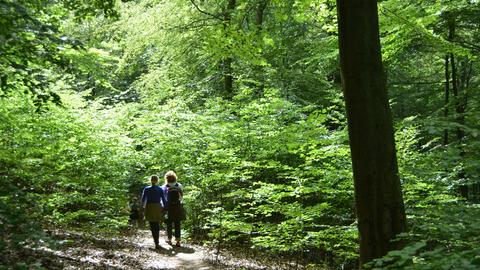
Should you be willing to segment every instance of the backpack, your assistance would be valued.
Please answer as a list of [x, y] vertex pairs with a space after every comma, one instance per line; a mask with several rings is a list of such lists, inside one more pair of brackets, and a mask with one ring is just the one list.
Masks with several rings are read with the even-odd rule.
[[175, 185], [172, 185], [168, 184], [167, 187], [167, 199], [168, 205], [173, 205], [180, 204], [181, 200], [181, 191], [177, 182]]

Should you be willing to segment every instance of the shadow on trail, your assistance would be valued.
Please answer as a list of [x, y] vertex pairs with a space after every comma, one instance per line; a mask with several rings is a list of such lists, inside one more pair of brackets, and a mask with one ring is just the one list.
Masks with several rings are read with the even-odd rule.
[[168, 256], [175, 256], [176, 254], [172, 249], [168, 249], [164, 248], [158, 249], [152, 247], [147, 249], [150, 251], [161, 255]]
[[181, 247], [170, 246], [161, 238], [160, 243], [161, 249], [155, 249], [153, 240], [149, 231], [145, 230], [140, 230], [129, 236], [112, 236], [66, 231], [55, 230], [48, 233], [55, 243], [52, 247], [48, 245], [28, 248], [31, 254], [37, 258], [41, 265], [45, 266], [49, 269], [146, 269], [161, 269], [210, 270], [229, 269], [224, 266], [206, 261], [207, 254], [206, 250], [196, 246], [190, 245], [185, 245]]
[[195, 253], [195, 249], [187, 247], [175, 247], [172, 249], [175, 254], [180, 253], [192, 254]]
[[173, 257], [178, 256], [182, 254], [193, 254], [197, 251], [194, 248], [182, 246], [183, 247], [166, 247], [168, 248], [163, 247], [159, 249], [153, 248], [154, 247], [148, 248], [149, 251], [154, 252], [161, 255], [166, 256], [171, 256]]
[[63, 240], [72, 241], [72, 244], [77, 245], [81, 245], [94, 246], [98, 248], [105, 249], [110, 249], [137, 248], [139, 247], [138, 243], [119, 238], [113, 238], [115, 237], [110, 238], [98, 237], [97, 235], [77, 233], [78, 232], [49, 232], [50, 237], [56, 240]]
[[53, 245], [44, 244], [44, 245], [25, 246], [25, 256], [32, 257], [41, 266], [49, 270], [72, 269], [110, 269], [117, 270], [121, 269], [132, 270], [142, 269], [149, 270], [159, 269], [168, 270], [172, 269], [187, 270], [217, 270], [250, 269], [255, 270], [278, 269], [292, 269], [290, 264], [286, 267], [277, 267], [277, 265], [264, 265], [248, 259], [231, 256], [227, 253], [220, 255], [209, 249], [201, 246], [187, 244], [177, 247], [167, 244], [165, 233], [161, 232], [160, 245], [162, 249], [155, 249], [153, 240], [149, 230], [137, 230], [131, 234], [122, 236], [118, 235], [114, 237], [110, 235], [85, 233], [55, 230], [48, 233], [53, 241]]

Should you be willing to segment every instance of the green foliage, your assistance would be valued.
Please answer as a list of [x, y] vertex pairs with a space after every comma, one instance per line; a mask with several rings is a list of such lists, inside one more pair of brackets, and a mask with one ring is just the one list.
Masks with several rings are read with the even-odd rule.
[[[479, 97], [474, 89], [478, 89], [478, 47], [470, 45], [478, 43], [479, 31], [478, 11], [480, 7], [477, 1], [453, 1], [401, 2], [393, 0], [380, 3], [383, 53], [389, 75], [389, 83], [394, 117], [400, 121], [405, 118], [413, 117], [418, 129], [418, 147], [423, 147], [422, 152], [429, 151], [429, 155], [422, 155], [419, 160], [423, 167], [421, 172], [414, 171], [410, 177], [418, 179], [412, 183], [429, 182], [430, 186], [436, 181], [454, 193], [460, 194], [474, 202], [478, 202], [478, 159], [476, 153], [478, 149], [477, 139], [480, 126], [474, 115], [480, 115], [477, 104]], [[450, 82], [447, 90], [445, 82], [447, 69]], [[445, 56], [449, 53], [448, 70], [445, 66]], [[435, 169], [429, 168], [433, 164]]]
[[71, 1], [67, 0], [61, 1], [51, 1], [45, 4], [40, 1], [27, 0], [15, 1], [0, 1], [0, 23], [3, 27], [0, 31], [0, 70], [1, 75], [0, 82], [0, 97], [11, 91], [30, 92], [34, 98], [34, 102], [38, 108], [51, 101], [57, 104], [61, 104], [60, 95], [48, 87], [62, 76], [53, 69], [60, 69], [64, 71], [69, 70], [69, 61], [63, 56], [63, 51], [70, 48], [79, 49], [78, 41], [70, 39], [61, 33], [60, 28], [62, 21], [67, 15], [69, 11], [77, 12], [77, 18], [82, 18], [88, 15], [98, 14], [98, 10], [103, 10], [106, 14], [111, 16], [115, 13], [113, 7], [115, 1]]
[[406, 247], [400, 250], [390, 252], [384, 257], [375, 261], [370, 264], [371, 269], [477, 269], [480, 265], [480, 250], [477, 244], [480, 239], [479, 229], [480, 223], [474, 217], [478, 216], [479, 212], [478, 205], [467, 206], [457, 203], [450, 203], [436, 206], [424, 207], [420, 210], [416, 211], [411, 219], [413, 222], [412, 227], [410, 232], [402, 237], [405, 241], [409, 241]]
[[175, 169], [186, 188], [185, 202], [190, 217], [184, 224], [193, 238], [205, 238], [221, 247], [241, 244], [259, 250], [267, 250], [272, 254], [286, 255], [311, 250], [328, 255], [336, 263], [347, 263], [355, 260], [357, 247], [353, 208], [353, 191], [348, 148], [345, 131], [328, 131], [323, 125], [332, 119], [327, 116], [327, 110], [315, 110], [311, 108], [302, 108], [280, 97], [279, 91], [275, 89], [266, 89], [265, 97], [247, 102], [227, 102], [221, 99], [210, 99], [202, 111], [193, 112], [174, 98], [162, 105], [143, 104], [143, 109], [131, 107], [143, 113], [126, 123], [125, 129], [130, 131], [136, 140], [135, 144], [142, 146], [142, 162], [148, 169], [162, 172], [171, 169]]
[[387, 255], [368, 264], [367, 269], [478, 269], [478, 258], [480, 251], [475, 243], [479, 240], [478, 229], [479, 225], [475, 217], [478, 215], [478, 205], [466, 204], [455, 196], [455, 190], [451, 190], [452, 184], [455, 174], [445, 171], [445, 166], [450, 166], [443, 150], [432, 149], [428, 151], [419, 151], [415, 149], [427, 148], [428, 146], [421, 147], [421, 129], [413, 117], [404, 121], [398, 125], [396, 134], [400, 169], [403, 185], [407, 215], [409, 219], [409, 231], [398, 238], [406, 245], [403, 249], [389, 252]]
[[[137, 198], [149, 175], [175, 169], [184, 187], [188, 218], [182, 225], [191, 239], [207, 242], [219, 248], [239, 248], [253, 253], [296, 260], [312, 267], [356, 268], [358, 241], [354, 209], [354, 193], [338, 59], [335, 2], [330, 0], [289, 1], [237, 0], [232, 10], [227, 1], [120, 1], [114, 12], [114, 1], [50, 1], [46, 3], [24, 0], [0, 2], [0, 95], [0, 176], [2, 187], [0, 194], [0, 258], [7, 258], [5, 251], [16, 249], [43, 236], [41, 226], [63, 226], [116, 231], [126, 226], [128, 198]], [[395, 122], [398, 162], [411, 232], [402, 236], [406, 247], [372, 263], [372, 268], [409, 269], [475, 268], [479, 262], [478, 240], [477, 207], [458, 199], [459, 187], [469, 185], [470, 201], [478, 200], [479, 153], [480, 147], [478, 52], [478, 3], [474, 1], [406, 1], [389, 0], [379, 3], [382, 43]], [[459, 122], [454, 101], [444, 104], [444, 55], [452, 52], [458, 60], [459, 77], [465, 81], [466, 109], [463, 122]], [[226, 74], [233, 77], [233, 95], [225, 92], [224, 81]], [[458, 27], [454, 38], [448, 37], [448, 25], [453, 20]], [[444, 131], [449, 131], [449, 144], [441, 145]], [[457, 129], [466, 133], [462, 139], [454, 140]], [[226, 67], [226, 59], [232, 60], [230, 70]], [[445, 107], [451, 111], [447, 118], [443, 114]]]
[[62, 108], [50, 104], [47, 111], [38, 113], [31, 96], [12, 93], [0, 100], [0, 130], [3, 135], [0, 145], [0, 155], [2, 190], [0, 197], [0, 221], [2, 225], [2, 237], [0, 241], [3, 256], [22, 248], [28, 243], [35, 243], [42, 234], [42, 226], [87, 226], [100, 229], [116, 230], [126, 225], [124, 208], [127, 204], [125, 193], [127, 176], [131, 160], [129, 139], [121, 135], [110, 110], [101, 115], [95, 109], [89, 112], [80, 110], [70, 103], [70, 94], [61, 94], [65, 102]]

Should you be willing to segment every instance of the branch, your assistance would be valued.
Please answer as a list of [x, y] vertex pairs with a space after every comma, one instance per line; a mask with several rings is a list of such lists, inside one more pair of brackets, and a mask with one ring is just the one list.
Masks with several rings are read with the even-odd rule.
[[459, 41], [452, 41], [455, 43], [465, 48], [470, 49], [476, 51], [480, 51], [480, 46], [477, 45], [466, 41], [465, 40], [461, 40]]
[[201, 19], [192, 21], [184, 25], [180, 26], [177, 27], [177, 28], [185, 30], [189, 30], [191, 29], [205, 27], [219, 25], [220, 23], [221, 22], [209, 23], [211, 24], [207, 23], [207, 22], [213, 19], [211, 18], [207, 18], [205, 19]]
[[223, 20], [223, 18], [219, 17], [219, 16], [205, 11], [200, 9], [198, 5], [193, 1], [195, 0], [190, 0], [190, 1], [199, 12], [203, 14], [207, 15], [220, 20]]
[[391, 82], [388, 84], [397, 86], [400, 85], [427, 85], [438, 84], [442, 84], [446, 82], [439, 81], [437, 82]]

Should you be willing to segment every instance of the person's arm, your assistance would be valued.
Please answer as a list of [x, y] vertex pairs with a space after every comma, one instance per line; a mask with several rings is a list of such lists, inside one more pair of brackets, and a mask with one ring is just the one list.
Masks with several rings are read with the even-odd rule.
[[142, 192], [142, 196], [141, 201], [142, 201], [142, 205], [145, 209], [147, 199], [146, 192], [145, 193], [146, 188], [147, 187], [145, 187]]
[[165, 190], [162, 186], [161, 188], [161, 200], [162, 208], [166, 209], [164, 208], [166, 208], [167, 204], [165, 196]]
[[183, 187], [179, 182], [178, 184], [179, 191], [180, 197], [180, 202], [183, 202], [183, 197], [184, 193], [183, 191]]

